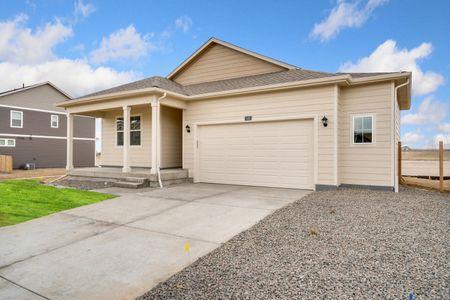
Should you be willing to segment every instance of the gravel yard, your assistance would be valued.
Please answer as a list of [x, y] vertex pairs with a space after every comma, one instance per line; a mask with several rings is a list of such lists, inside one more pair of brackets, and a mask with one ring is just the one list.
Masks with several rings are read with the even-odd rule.
[[408, 299], [411, 293], [414, 299], [450, 299], [450, 245], [450, 195], [407, 188], [398, 193], [346, 189], [337, 191], [313, 193], [294, 203], [277, 211], [250, 229], [240, 234], [219, 248], [159, 285], [138, 299], [316, 299], [354, 298], [359, 299]]

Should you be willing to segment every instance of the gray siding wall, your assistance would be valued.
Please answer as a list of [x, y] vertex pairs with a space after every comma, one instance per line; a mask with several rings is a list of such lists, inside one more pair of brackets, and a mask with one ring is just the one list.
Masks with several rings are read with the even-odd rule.
[[[19, 137], [15, 137], [16, 143], [16, 147], [0, 147], [0, 155], [11, 155], [13, 158], [13, 168], [20, 168], [26, 163], [35, 163], [37, 168], [61, 168], [66, 166], [66, 140], [60, 139], [29, 138]], [[94, 166], [95, 162], [95, 141], [78, 140], [74, 140], [74, 167], [85, 167]]]
[[[12, 138], [16, 140], [16, 147], [0, 147], [0, 155], [9, 155], [13, 156], [13, 168], [19, 168], [26, 163], [35, 163], [37, 168], [58, 167], [65, 167], [66, 163], [66, 140], [65, 140], [67, 128], [67, 119], [65, 114], [60, 114], [12, 108], [0, 107], [0, 138]], [[81, 167], [94, 166], [95, 162], [95, 140], [74, 140], [74, 167]], [[95, 118], [76, 116], [74, 119], [74, 138], [95, 138]], [[10, 110], [23, 111], [23, 128], [10, 128]], [[52, 114], [59, 115], [59, 128], [51, 128], [50, 120]], [[11, 134], [26, 135], [26, 137], [20, 136], [2, 136], [2, 134]], [[58, 138], [32, 137], [35, 136], [41, 136], [60, 137]]]
[[[0, 107], [0, 133], [14, 134], [37, 135], [55, 136], [64, 137], [66, 136], [67, 127], [67, 119], [65, 114], [59, 114], [53, 113], [55, 115], [59, 115], [59, 128], [51, 128], [50, 122], [52, 113], [3, 107]], [[95, 138], [95, 118], [76, 116], [74, 119], [74, 137], [89, 138]], [[23, 112], [23, 128], [10, 128], [10, 110], [21, 111]]]

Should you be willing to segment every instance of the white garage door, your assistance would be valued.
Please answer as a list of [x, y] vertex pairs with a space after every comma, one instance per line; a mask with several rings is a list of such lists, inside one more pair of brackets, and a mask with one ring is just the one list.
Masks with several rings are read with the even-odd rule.
[[308, 189], [313, 189], [313, 120], [290, 120], [287, 121], [260, 122], [199, 126], [198, 143], [198, 174], [195, 181], [202, 182], [262, 186]]

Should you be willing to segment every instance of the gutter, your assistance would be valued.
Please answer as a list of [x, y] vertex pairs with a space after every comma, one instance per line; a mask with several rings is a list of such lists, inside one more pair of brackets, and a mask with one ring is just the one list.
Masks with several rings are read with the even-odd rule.
[[[161, 156], [160, 146], [158, 143], [156, 148], [157, 150], [157, 158], [158, 156], [157, 163], [157, 171], [158, 181], [161, 189], [163, 187], [160, 170], [160, 161], [161, 159], [160, 154]], [[167, 92], [164, 92], [162, 96], [158, 98], [157, 99], [157, 103], [159, 111], [160, 109], [160, 101], [167, 97]], [[158, 135], [159, 133], [160, 135], [160, 111], [157, 116], [158, 118], [156, 123], [158, 127], [156, 131]], [[158, 140], [158, 136], [156, 140], [157, 142]]]

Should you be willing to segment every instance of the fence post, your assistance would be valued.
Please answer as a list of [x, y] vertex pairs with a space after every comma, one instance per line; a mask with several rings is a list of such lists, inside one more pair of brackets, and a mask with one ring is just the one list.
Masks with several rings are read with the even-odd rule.
[[400, 187], [402, 180], [402, 154], [401, 141], [399, 141], [398, 144], [398, 163], [397, 161], [398, 167], [398, 184]]
[[439, 141], [439, 175], [440, 179], [439, 184], [439, 188], [440, 192], [443, 192], [443, 176], [444, 178], [443, 171], [443, 160], [444, 162], [443, 155], [443, 141]]

